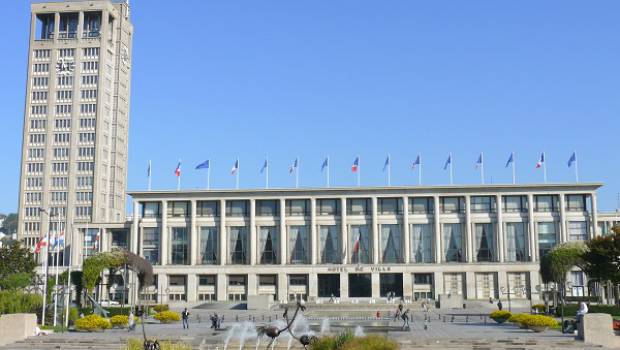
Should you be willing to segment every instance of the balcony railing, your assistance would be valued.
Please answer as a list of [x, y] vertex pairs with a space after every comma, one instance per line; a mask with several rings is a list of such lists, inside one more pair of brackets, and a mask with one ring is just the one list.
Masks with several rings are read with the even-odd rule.
[[99, 38], [100, 36], [100, 32], [98, 31], [84, 31], [83, 33], [83, 37], [86, 38]]
[[77, 38], [77, 32], [71, 32], [61, 31], [63, 32], [59, 32], [59, 39], [73, 39]]

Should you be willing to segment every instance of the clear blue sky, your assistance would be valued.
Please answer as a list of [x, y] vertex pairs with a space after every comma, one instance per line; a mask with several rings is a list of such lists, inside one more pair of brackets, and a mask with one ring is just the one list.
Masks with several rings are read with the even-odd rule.
[[[424, 157], [424, 183], [446, 184], [449, 174], [441, 168], [449, 152], [453, 152], [455, 184], [479, 183], [479, 175], [473, 167], [479, 152], [485, 151], [487, 182], [510, 182], [510, 170], [503, 167], [510, 152], [516, 152], [518, 183], [542, 182], [542, 172], [533, 168], [541, 151], [547, 152], [549, 182], [573, 182], [573, 171], [565, 165], [572, 151], [578, 150], [581, 180], [605, 182], [599, 197], [601, 210], [614, 210], [620, 187], [618, 141], [620, 126], [620, 1], [392, 1], [181, 1], [132, 0], [132, 16], [135, 23], [128, 189], [145, 189], [147, 161], [153, 159], [153, 189], [175, 189], [174, 169], [178, 158], [183, 158], [183, 189], [204, 186], [206, 173], [193, 170], [194, 165], [211, 158], [213, 187], [233, 188], [235, 179], [228, 174], [236, 156], [241, 158], [241, 187], [262, 187], [264, 179], [258, 172], [266, 154], [270, 157], [272, 186], [287, 187], [295, 184], [286, 167], [299, 155], [301, 186], [321, 186], [325, 180], [319, 169], [324, 156], [330, 154], [333, 186], [356, 184], [349, 168], [356, 154], [362, 155], [362, 185], [384, 185], [383, 163], [388, 152], [393, 156], [393, 184], [415, 184], [417, 177], [408, 166], [419, 152]], [[28, 1], [6, 1], [0, 29], [6, 45], [0, 60], [0, 98], [1, 134], [0, 213], [16, 210], [23, 114], [29, 14]]]

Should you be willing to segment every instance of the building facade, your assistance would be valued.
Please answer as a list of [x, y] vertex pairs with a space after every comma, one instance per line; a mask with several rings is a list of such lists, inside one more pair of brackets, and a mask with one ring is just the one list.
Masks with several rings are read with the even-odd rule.
[[56, 1], [32, 1], [30, 35], [19, 200], [19, 239], [31, 248], [48, 230], [53, 235], [72, 223], [103, 222], [121, 222], [125, 220], [125, 199], [130, 90], [131, 56], [133, 28], [129, 16], [129, 7], [126, 1], [100, 0]]
[[[408, 187], [181, 191], [158, 191], [130, 192], [133, 199], [133, 217], [124, 224], [108, 224], [79, 229], [78, 239], [83, 257], [75, 256], [75, 262], [99, 250], [127, 249], [153, 262], [158, 283], [147, 289], [144, 299], [166, 302], [243, 301], [250, 295], [269, 294], [279, 301], [301, 299], [313, 301], [335, 297], [343, 300], [383, 298], [392, 293], [407, 300], [434, 298], [440, 294], [457, 294], [469, 300], [505, 299], [510, 291], [512, 300], [540, 298], [539, 258], [555, 245], [569, 241], [584, 241], [601, 233], [597, 215], [596, 192], [601, 184], [547, 184], [541, 185], [424, 186]], [[576, 270], [573, 296], [586, 290], [583, 274]], [[97, 232], [101, 237], [101, 244], [95, 247], [91, 242], [97, 241]]]

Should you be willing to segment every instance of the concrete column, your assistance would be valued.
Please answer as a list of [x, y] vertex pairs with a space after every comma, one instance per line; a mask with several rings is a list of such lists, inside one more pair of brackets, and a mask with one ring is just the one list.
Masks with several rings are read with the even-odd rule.
[[[142, 247], [141, 236], [139, 230], [140, 215], [139, 211], [139, 207], [140, 203], [134, 199], [133, 204], [132, 222], [131, 227], [129, 234], [129, 239], [130, 251], [136, 254], [140, 254], [142, 257]], [[140, 252], [137, 252], [139, 248]]]
[[288, 260], [287, 245], [288, 236], [286, 226], [286, 203], [285, 199], [281, 198], [280, 201], [280, 218], [279, 222], [280, 240], [280, 265], [286, 265]]
[[402, 199], [403, 203], [403, 210], [402, 223], [403, 227], [402, 231], [403, 237], [403, 245], [402, 249], [403, 257], [402, 263], [410, 263], [410, 255], [411, 249], [410, 244], [409, 220], [408, 216], [409, 208], [408, 197], [404, 196]]
[[413, 300], [413, 284], [412, 273], [407, 272], [403, 272], [403, 297], [405, 300], [410, 299], [408, 300]]
[[592, 209], [591, 218], [591, 228], [588, 233], [589, 234], [589, 238], [591, 239], [601, 234], [598, 230], [598, 226], [597, 197], [597, 193], [593, 192], [590, 197], [591, 201], [591, 211]]
[[[219, 200], [220, 214], [219, 237], [219, 265], [226, 265], [228, 261], [227, 244], [228, 237], [226, 227], [226, 219], [225, 200]], [[218, 300], [225, 300], [228, 298], [220, 299], [219, 294], [218, 295]], [[219, 289], [219, 274], [218, 276], [218, 291]], [[224, 292], [223, 296], [226, 296], [226, 292]]]
[[168, 264], [168, 236], [167, 213], [167, 201], [163, 200], [161, 204], [161, 215], [160, 238], [160, 263], [162, 266]]
[[466, 226], [465, 232], [466, 256], [466, 261], [470, 263], [474, 262], [473, 256], [474, 258], [473, 240], [474, 242], [473, 236], [473, 232], [472, 228], [470, 204], [471, 197], [467, 194], [465, 197], [465, 204]]
[[558, 236], [558, 243], [563, 243], [568, 241], [567, 227], [566, 218], [566, 208], [565, 193], [561, 193], [559, 194], [560, 202], [560, 232]]
[[257, 239], [256, 224], [256, 220], [255, 213], [256, 203], [255, 199], [250, 199], [250, 228], [249, 226], [250, 242], [249, 246], [250, 248], [250, 265], [255, 265], [257, 262]]
[[[347, 218], [347, 213], [346, 198], [340, 198], [341, 206], [340, 218], [341, 230], [340, 228], [341, 234], [341, 251], [343, 255], [342, 258], [342, 263], [346, 265], [349, 261], [347, 255], [350, 255], [348, 247], [348, 241]], [[342, 280], [341, 282], [341, 289], [342, 287]]]
[[216, 290], [216, 295], [217, 301], [226, 301], [227, 299], [227, 276], [223, 273], [218, 273], [217, 275]]
[[476, 284], [475, 273], [472, 271], [468, 271], [466, 272], [465, 273], [465, 278], [463, 281], [464, 287], [465, 285], [466, 294], [465, 299], [471, 300], [476, 298]]
[[437, 299], [437, 295], [444, 294], [444, 282], [443, 273], [441, 272], [434, 272], [433, 275], [433, 281], [434, 293], [435, 299]]
[[440, 205], [439, 196], [434, 196], [434, 247], [435, 263], [441, 263], [442, 259], [442, 251], [441, 234], [440, 211]]
[[258, 295], [258, 278], [256, 274], [254, 273], [250, 273], [249, 275], [248, 273], [247, 286], [247, 294], [248, 296], [253, 295]]
[[83, 39], [83, 32], [84, 16], [84, 12], [82, 11], [81, 10], [78, 14], [78, 23], [77, 36], [79, 41], [81, 42]]
[[534, 218], [534, 202], [532, 194], [528, 194], [528, 239], [531, 261], [533, 262], [537, 261], [538, 250], [537, 247], [536, 230]]
[[[504, 287], [507, 292], [509, 292], [507, 288], [509, 287], [508, 282], [508, 278], [507, 273], [506, 271], [498, 270], [497, 273], [497, 282], [498, 294], [503, 301], [504, 304], [507, 301], [508, 295], [504, 294], [500, 294], [501, 292], [501, 288]], [[515, 288], [511, 284], [510, 289]], [[513, 295], [511, 295], [512, 299]]]
[[168, 288], [168, 275], [164, 273], [160, 273], [159, 275], [158, 273], [158, 289], [159, 297], [161, 298], [160, 302], [161, 304], [168, 303], [168, 293], [166, 293], [166, 289]]
[[279, 300], [287, 302], [288, 298], [288, 284], [287, 277], [286, 273], [279, 273], [278, 276], [277, 289], [278, 287], [278, 296]]
[[536, 286], [540, 286], [541, 285], [540, 276], [537, 268], [536, 270], [532, 271], [529, 272], [530, 286], [532, 302], [533, 304], [542, 300], [542, 296], [540, 292], [536, 289]]
[[198, 298], [197, 297], [197, 292], [198, 276], [195, 274], [188, 274], [187, 277], [186, 289], [186, 294], [187, 302], [196, 302]]
[[348, 279], [348, 275], [346, 272], [340, 274], [340, 298], [344, 300], [348, 299], [349, 297], [349, 288]]
[[191, 200], [190, 204], [191, 206], [190, 211], [191, 209], [190, 216], [190, 227], [189, 231], [190, 237], [190, 265], [198, 265], [198, 251], [199, 239], [198, 239], [200, 232], [199, 228], [197, 227], [196, 218], [196, 200]]
[[503, 223], [502, 200], [502, 196], [498, 194], [496, 197], [496, 206], [497, 228], [496, 232], [497, 236], [497, 242], [496, 246], [497, 252], [497, 262], [505, 262], [505, 240]]
[[371, 289], [372, 293], [371, 296], [376, 299], [380, 298], [380, 277], [379, 273], [372, 273], [371, 276]]
[[380, 264], [380, 256], [379, 252], [380, 248], [379, 241], [379, 230], [377, 204], [377, 198], [373, 196], [371, 200], [372, 204], [371, 213], [372, 213], [371, 217], [371, 221], [372, 247], [372, 254], [373, 260], [371, 261], [375, 264]]
[[[311, 264], [316, 266], [318, 259], [318, 241], [319, 241], [317, 232], [316, 221], [316, 201], [315, 197], [310, 199], [311, 209], [311, 217], [310, 232], [311, 242], [310, 246], [311, 252]], [[316, 283], [316, 278], [315, 280]], [[316, 277], [316, 273], [315, 276]]]
[[[53, 39], [56, 44], [59, 40], [59, 33], [60, 13], [56, 12], [55, 14], [54, 12], [54, 32]], [[102, 18], [102, 27], [103, 25], [103, 16]], [[53, 58], [55, 56], [52, 56], [52, 60]], [[50, 66], [52, 66], [54, 65], [50, 64]], [[50, 71], [51, 71], [51, 67], [50, 67]]]
[[311, 300], [311, 298], [315, 300], [318, 296], [318, 278], [317, 273], [310, 273], [309, 276], [309, 281], [308, 300]]

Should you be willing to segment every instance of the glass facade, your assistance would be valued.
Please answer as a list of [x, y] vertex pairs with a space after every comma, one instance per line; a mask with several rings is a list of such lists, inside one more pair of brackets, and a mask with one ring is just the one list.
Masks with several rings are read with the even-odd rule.
[[342, 262], [340, 244], [341, 239], [339, 234], [339, 227], [335, 225], [320, 225], [319, 228], [319, 249], [320, 263], [325, 264], [339, 264]]
[[444, 258], [443, 260], [447, 262], [460, 262], [464, 261], [463, 242], [462, 228], [462, 224], [458, 223], [453, 223], [451, 224], [443, 224], [442, 228], [443, 252]]
[[293, 200], [286, 200], [286, 216], [310, 216], [310, 201], [305, 199], [295, 199]]
[[432, 231], [431, 224], [410, 224], [410, 240], [411, 250], [410, 257], [412, 263], [428, 263], [432, 262]]
[[188, 231], [186, 227], [172, 227], [171, 230], [171, 264], [176, 265], [189, 265], [189, 252]]
[[566, 195], [566, 210], [568, 211], [579, 212], [584, 212], [588, 211], [587, 204], [587, 200], [588, 196], [584, 195]]
[[199, 242], [200, 250], [200, 260], [201, 264], [208, 265], [213, 265], [218, 263], [218, 231], [217, 227], [200, 227], [200, 244]]
[[340, 215], [340, 199], [316, 199], [316, 207], [317, 215], [322, 216], [326, 216], [330, 215], [333, 216]]
[[310, 249], [310, 240], [308, 226], [302, 225], [298, 225], [294, 226], [289, 226], [289, 263], [294, 264], [305, 264], [309, 263]]
[[559, 210], [559, 199], [557, 195], [534, 195], [535, 207], [535, 211], [540, 212], [555, 212]]
[[487, 262], [496, 261], [495, 237], [494, 230], [494, 225], [490, 223], [475, 223], [474, 226], [475, 238], [474, 245], [474, 252], [475, 260], [479, 262]]
[[378, 198], [378, 204], [379, 210], [378, 214], [385, 215], [398, 215], [402, 214], [402, 198]]
[[366, 264], [371, 262], [370, 239], [370, 233], [368, 225], [351, 225], [350, 228], [349, 241], [350, 239], [350, 259], [351, 263], [358, 264]]
[[567, 226], [568, 234], [568, 241], [584, 241], [588, 239], [588, 223], [585, 221], [570, 221]]
[[539, 257], [543, 256], [556, 245], [557, 241], [557, 232], [556, 230], [557, 226], [555, 222], [538, 222], [537, 225], [538, 230], [539, 252]]
[[247, 257], [248, 233], [246, 226], [227, 226], [228, 234], [228, 238], [229, 264], [248, 264]]
[[503, 202], [503, 211], [507, 213], [518, 212], [527, 212], [529, 207], [528, 206], [528, 200], [527, 196], [504, 196], [502, 200]]
[[372, 203], [370, 198], [352, 198], [347, 200], [347, 215], [371, 215]]
[[186, 217], [190, 216], [190, 202], [188, 201], [171, 201], [173, 202], [168, 202], [168, 208], [167, 206], [168, 216], [173, 217]]
[[219, 202], [217, 201], [197, 201], [196, 204], [196, 215], [199, 217], [215, 217], [219, 216]]
[[249, 201], [245, 200], [231, 200], [226, 202], [226, 216], [231, 217], [243, 217], [248, 216], [249, 210]]
[[400, 225], [396, 224], [381, 224], [380, 238], [381, 260], [384, 263], [398, 263], [402, 262], [402, 256], [401, 249], [403, 245], [401, 237], [401, 229]]
[[506, 261], [511, 262], [520, 262], [529, 260], [526, 245], [526, 223], [522, 222], [506, 222], [504, 228], [505, 232]]
[[279, 200], [256, 200], [256, 216], [268, 216], [272, 217], [279, 216]]
[[279, 259], [278, 260], [279, 244], [279, 238], [278, 231], [276, 226], [261, 226], [258, 231], [259, 238], [259, 242], [258, 248], [259, 250], [258, 255], [260, 264], [277, 264]]
[[146, 227], [142, 229], [143, 237], [143, 257], [147, 260], [152, 264], [156, 265], [160, 263], [159, 259], [160, 245], [160, 233], [159, 228], [151, 227]]
[[493, 196], [473, 196], [470, 198], [471, 202], [471, 213], [490, 213], [495, 212], [496, 206], [496, 198]]
[[409, 214], [430, 214], [434, 213], [434, 197], [415, 197], [413, 198], [409, 198]]
[[441, 197], [440, 199], [441, 207], [441, 213], [463, 213], [465, 210], [465, 197]]

